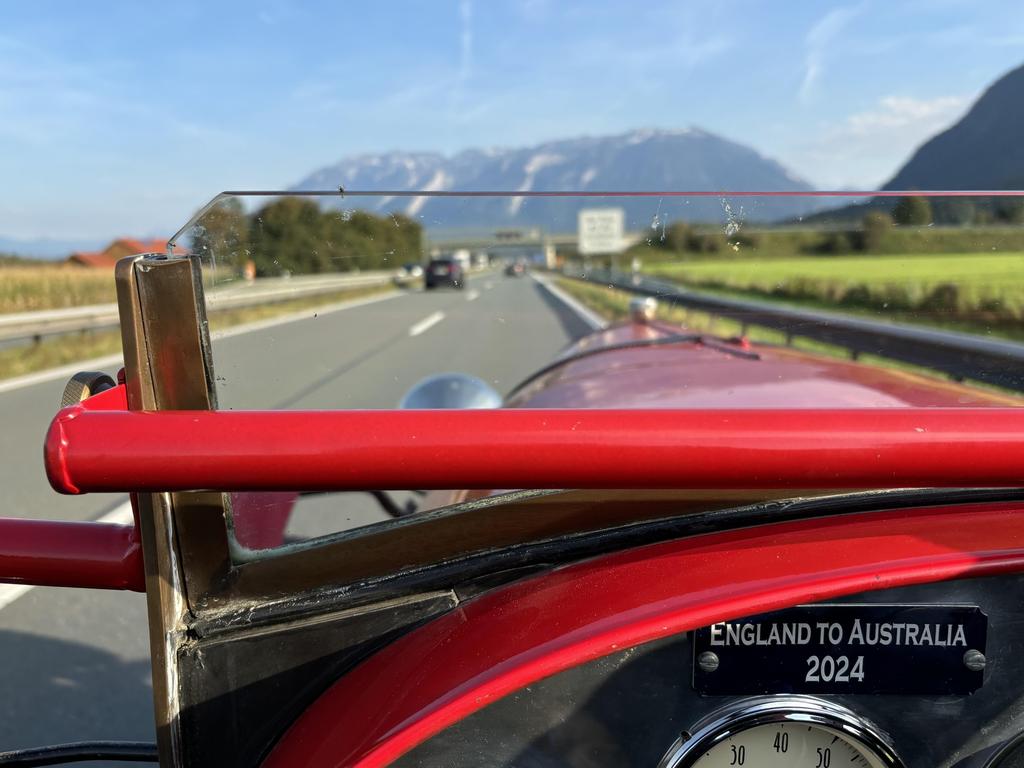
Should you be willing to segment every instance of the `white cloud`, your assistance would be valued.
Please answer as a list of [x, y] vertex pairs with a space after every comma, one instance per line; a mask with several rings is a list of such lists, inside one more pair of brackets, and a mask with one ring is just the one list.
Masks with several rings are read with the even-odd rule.
[[974, 98], [961, 95], [950, 95], [927, 99], [898, 95], [887, 95], [870, 108], [849, 115], [841, 121], [821, 126], [820, 137], [787, 153], [786, 162], [823, 188], [849, 188], [872, 189], [885, 182], [910, 156], [916, 148], [959, 118]]
[[529, 22], [540, 22], [546, 20], [549, 10], [550, 0], [520, 0], [516, 8], [522, 17]]
[[808, 32], [805, 39], [804, 75], [798, 93], [799, 98], [803, 103], [812, 97], [824, 70], [827, 55], [833, 47], [834, 42], [843, 29], [863, 10], [863, 5], [838, 8], [828, 12], [815, 23]]
[[912, 133], [919, 134], [924, 131], [932, 132], [948, 122], [962, 111], [968, 100], [962, 96], [942, 96], [927, 101], [903, 96], [886, 96], [880, 100], [879, 105], [874, 109], [850, 115], [845, 121], [842, 131], [854, 136], [868, 136], [882, 132], [900, 131], [910, 128]]
[[[720, 57], [737, 46], [737, 40], [725, 35], [680, 30], [664, 36], [668, 42], [654, 43], [615, 50], [614, 71], [608, 77], [621, 77], [632, 89], [660, 86], [664, 77], [673, 78], [688, 74]], [[572, 42], [567, 49], [565, 59], [571, 62], [578, 72], [584, 73], [596, 67], [607, 67], [609, 62], [609, 45], [607, 39], [589, 38]]]
[[464, 81], [468, 80], [472, 72], [473, 37], [472, 16], [472, 0], [460, 0], [459, 8], [460, 28], [460, 80]]

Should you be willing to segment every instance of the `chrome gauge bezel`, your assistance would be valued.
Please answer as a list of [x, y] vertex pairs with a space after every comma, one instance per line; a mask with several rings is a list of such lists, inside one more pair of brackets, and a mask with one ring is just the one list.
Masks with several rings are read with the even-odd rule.
[[893, 749], [884, 733], [863, 718], [846, 708], [825, 700], [809, 696], [779, 695], [744, 699], [733, 703], [708, 715], [694, 725], [690, 734], [685, 733], [672, 745], [658, 764], [658, 768], [691, 768], [695, 762], [713, 747], [736, 734], [759, 726], [785, 722], [811, 724], [834, 730], [863, 750], [869, 751], [880, 760], [885, 768], [905, 768], [904, 764]]
[[988, 768], [1001, 768], [1019, 750], [1024, 750], [1024, 732], [1014, 737], [1000, 747], [985, 765]]

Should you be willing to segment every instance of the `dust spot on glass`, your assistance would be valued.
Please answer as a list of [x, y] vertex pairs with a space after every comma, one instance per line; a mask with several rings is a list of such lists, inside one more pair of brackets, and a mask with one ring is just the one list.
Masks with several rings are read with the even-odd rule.
[[728, 243], [732, 250], [738, 252], [740, 249], [740, 242], [738, 239], [730, 242], [727, 238], [732, 238], [738, 235], [744, 223], [745, 212], [742, 206], [735, 210], [728, 198], [722, 198], [721, 203], [726, 220], [724, 231]]
[[724, 231], [726, 235], [730, 237], [736, 235], [740, 230], [744, 222], [744, 210], [742, 206], [739, 207], [738, 211], [734, 211], [731, 202], [726, 198], [722, 198], [721, 202], [726, 219]]
[[[661, 215], [661, 208], [663, 200], [659, 199], [657, 210], [653, 216], [650, 226], [651, 230], [656, 234], [660, 231], [660, 235], [657, 235], [660, 242], [664, 242], [666, 238], [667, 216], [663, 218]], [[648, 237], [646, 241], [648, 245], [652, 245], [652, 238]]]

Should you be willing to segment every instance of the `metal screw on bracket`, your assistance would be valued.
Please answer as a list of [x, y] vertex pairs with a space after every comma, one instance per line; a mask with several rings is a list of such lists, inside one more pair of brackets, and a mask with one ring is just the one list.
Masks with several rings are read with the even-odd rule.
[[698, 656], [698, 665], [702, 671], [709, 673], [717, 670], [719, 666], [720, 660], [716, 653], [709, 651], [705, 651]]
[[970, 649], [965, 652], [963, 658], [964, 665], [970, 670], [975, 672], [984, 670], [987, 660], [984, 654], [979, 651], [974, 649]]

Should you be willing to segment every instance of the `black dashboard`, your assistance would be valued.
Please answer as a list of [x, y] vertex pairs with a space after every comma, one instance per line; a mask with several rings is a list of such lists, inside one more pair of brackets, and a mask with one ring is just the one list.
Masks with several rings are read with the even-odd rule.
[[[976, 673], [979, 684], [971, 693], [904, 693], [900, 688], [927, 667], [921, 647], [906, 647], [900, 667], [887, 670], [885, 680], [874, 680], [886, 693], [829, 693], [810, 696], [781, 690], [760, 690], [752, 678], [746, 694], [712, 695], [694, 690], [694, 633], [687, 633], [617, 653], [558, 674], [496, 702], [422, 744], [395, 763], [406, 768], [418, 766], [549, 768], [657, 768], [714, 768], [720, 765], [766, 768], [781, 765], [833, 768], [842, 765], [876, 768], [1024, 768], [1024, 576], [996, 576], [877, 591], [829, 601], [829, 605], [892, 605], [977, 607], [988, 625], [984, 653], [975, 659], [955, 650]], [[773, 649], [768, 647], [762, 663], [771, 665]], [[930, 684], [926, 675], [914, 685]]]

